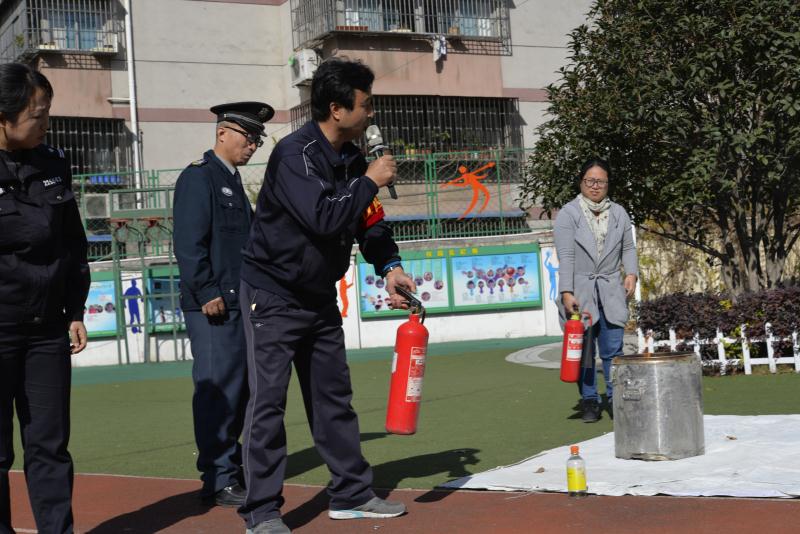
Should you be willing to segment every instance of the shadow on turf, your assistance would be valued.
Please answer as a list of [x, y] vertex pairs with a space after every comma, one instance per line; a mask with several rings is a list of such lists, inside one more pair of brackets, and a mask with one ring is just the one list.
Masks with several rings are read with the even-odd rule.
[[[187, 518], [205, 514], [210, 508], [202, 504], [197, 490], [169, 497], [137, 510], [111, 519], [92, 529], [86, 534], [150, 534], [167, 528]], [[294, 477], [322, 465], [323, 461], [313, 446], [294, 453], [288, 456], [286, 478]], [[309, 520], [327, 509], [328, 496], [323, 492], [297, 510], [308, 508], [317, 512], [309, 516]], [[385, 437], [387, 433], [361, 433], [361, 442]]]
[[[454, 449], [396, 460], [373, 466], [374, 485], [376, 494], [385, 499], [405, 478], [422, 478], [440, 475], [450, 478], [460, 478], [472, 474], [466, 466], [478, 464], [477, 448]], [[172, 496], [134, 511], [110, 519], [91, 530], [86, 534], [146, 534], [161, 531], [187, 518], [205, 514], [210, 508], [201, 504], [197, 490]], [[329, 499], [324, 488], [310, 500], [298, 507], [287, 512], [283, 517], [287, 525], [294, 529], [300, 528], [327, 511]], [[287, 479], [322, 465], [322, 460], [312, 447], [290, 455], [287, 464]], [[433, 503], [444, 499], [453, 491], [447, 490], [432, 490], [414, 499], [418, 503]], [[384, 437], [386, 433], [362, 433], [362, 441]]]
[[[599, 403], [601, 407], [601, 412], [600, 419], [604, 418], [602, 414], [605, 411], [612, 422], [614, 420], [612, 407], [609, 403], [605, 394], [601, 394]], [[580, 398], [572, 408], [574, 412], [573, 414], [567, 417], [567, 419], [572, 420], [577, 420], [582, 419], [582, 402]]]
[[85, 534], [118, 534], [122, 533], [131, 534], [151, 534], [170, 527], [186, 518], [203, 515], [209, 511], [210, 507], [202, 504], [197, 490], [172, 496], [134, 511], [110, 519], [90, 530]]
[[[396, 460], [373, 466], [375, 493], [385, 499], [393, 489], [397, 488], [400, 482], [407, 478], [423, 478], [442, 474], [450, 478], [460, 478], [472, 474], [465, 466], [478, 464], [477, 454], [481, 450], [467, 448], [465, 449], [454, 449]], [[307, 502], [283, 515], [284, 522], [292, 529], [300, 528], [327, 511], [329, 499], [325, 489], [323, 489]], [[441, 501], [453, 492], [448, 490], [432, 490], [414, 499], [418, 503], [429, 503]]]
[[[325, 464], [314, 446], [289, 454], [288, 454], [285, 479], [289, 479], [307, 472]], [[385, 432], [366, 432], [360, 434], [360, 442], [365, 442], [386, 437], [389, 434]]]

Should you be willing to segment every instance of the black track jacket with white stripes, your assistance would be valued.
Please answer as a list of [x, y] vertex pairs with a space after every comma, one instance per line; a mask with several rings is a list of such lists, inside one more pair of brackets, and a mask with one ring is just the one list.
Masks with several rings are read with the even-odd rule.
[[271, 154], [257, 202], [255, 219], [251, 227], [249, 239], [243, 251], [242, 278], [254, 287], [264, 289], [302, 306], [316, 306], [336, 299], [335, 283], [347, 272], [354, 239], [358, 241], [362, 255], [380, 274], [387, 263], [401, 260], [391, 230], [384, 220], [369, 216], [373, 211], [378, 188], [366, 175], [367, 162], [358, 148], [350, 142], [345, 143], [340, 154], [333, 149], [316, 122], [311, 121], [279, 142]]

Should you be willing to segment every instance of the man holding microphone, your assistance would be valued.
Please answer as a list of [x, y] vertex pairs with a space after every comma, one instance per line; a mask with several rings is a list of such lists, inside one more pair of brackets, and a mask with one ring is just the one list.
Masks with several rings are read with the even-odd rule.
[[396, 176], [396, 163], [391, 155], [382, 156], [369, 164], [352, 141], [363, 135], [373, 114], [371, 92], [374, 73], [362, 63], [332, 58], [323, 63], [315, 73], [311, 89], [312, 120], [277, 144], [271, 155], [257, 203], [256, 214], [243, 254], [241, 299], [248, 354], [248, 380], [251, 393], [246, 412], [243, 449], [247, 495], [240, 511], [250, 534], [289, 533], [280, 516], [287, 449], [283, 418], [292, 363], [296, 368], [315, 445], [331, 472], [329, 517], [335, 519], [396, 517], [405, 513], [405, 505], [377, 498], [372, 490], [372, 470], [361, 452], [358, 419], [351, 405], [352, 392], [335, 286], [349, 267], [353, 242], [358, 241], [362, 253], [384, 279], [394, 307], [407, 307], [394, 288], [399, 286], [415, 292], [414, 281], [404, 273], [395, 243], [376, 196], [380, 188], [389, 185]]

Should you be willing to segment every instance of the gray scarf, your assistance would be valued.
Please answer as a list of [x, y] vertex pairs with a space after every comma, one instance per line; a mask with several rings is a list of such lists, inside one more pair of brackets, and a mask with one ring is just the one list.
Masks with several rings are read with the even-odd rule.
[[598, 257], [599, 260], [603, 255], [605, 239], [608, 231], [609, 213], [611, 202], [608, 197], [603, 198], [600, 202], [595, 202], [579, 193], [578, 198], [580, 202], [583, 213], [595, 238]]

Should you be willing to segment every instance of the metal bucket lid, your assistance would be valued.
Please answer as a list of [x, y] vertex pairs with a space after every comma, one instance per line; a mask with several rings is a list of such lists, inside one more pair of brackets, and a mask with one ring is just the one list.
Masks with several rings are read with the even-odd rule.
[[674, 352], [652, 353], [646, 353], [617, 356], [613, 358], [612, 363], [616, 365], [645, 364], [651, 364], [669, 362], [677, 363], [683, 361], [692, 361], [698, 357], [694, 352]]

